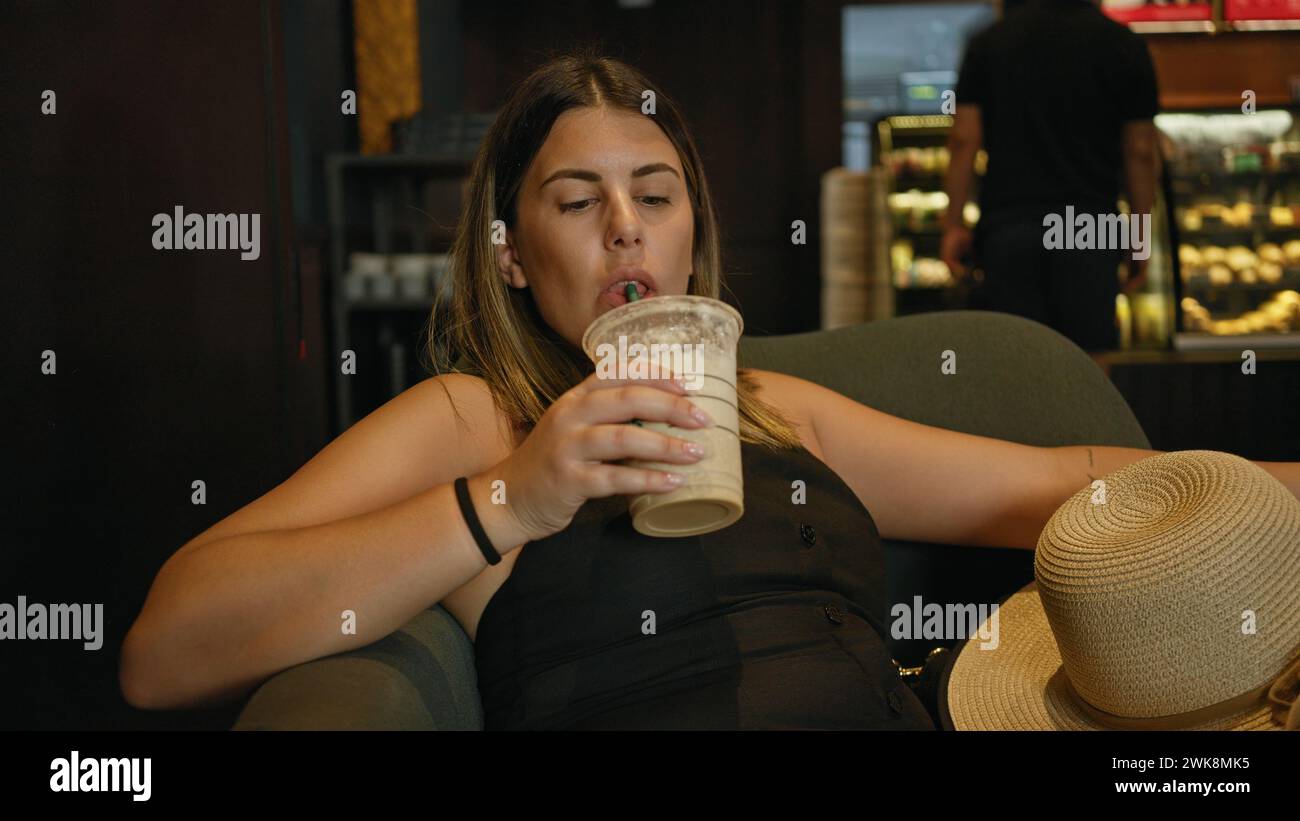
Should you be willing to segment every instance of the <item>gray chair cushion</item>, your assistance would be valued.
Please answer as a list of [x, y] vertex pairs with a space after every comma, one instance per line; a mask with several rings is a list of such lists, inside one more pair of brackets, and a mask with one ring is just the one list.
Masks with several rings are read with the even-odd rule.
[[437, 729], [482, 730], [483, 722], [481, 702], [478, 694], [472, 642], [453, 616], [439, 604], [422, 612], [395, 633], [358, 650], [314, 660], [283, 671], [262, 685], [243, 709], [233, 730], [304, 729]]
[[[1149, 442], [1123, 397], [1091, 358], [1067, 338], [1047, 326], [1014, 315], [984, 311], [949, 311], [914, 315], [824, 331], [777, 337], [741, 338], [739, 365], [791, 374], [825, 386], [878, 410], [926, 424], [1033, 445], [1097, 444], [1149, 448]], [[941, 355], [946, 349], [955, 352], [957, 373], [947, 376], [940, 371]]]

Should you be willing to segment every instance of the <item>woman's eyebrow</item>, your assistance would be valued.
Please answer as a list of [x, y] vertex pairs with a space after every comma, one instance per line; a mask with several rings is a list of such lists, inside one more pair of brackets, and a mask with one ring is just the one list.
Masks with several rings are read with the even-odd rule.
[[[562, 178], [571, 178], [594, 182], [602, 181], [602, 176], [592, 170], [568, 168], [558, 170], [549, 177], [539, 186], [539, 190], [552, 181]], [[671, 166], [663, 162], [659, 162], [638, 167], [632, 171], [631, 178], [637, 178], [658, 172], [668, 172], [680, 178], [678, 172]]]

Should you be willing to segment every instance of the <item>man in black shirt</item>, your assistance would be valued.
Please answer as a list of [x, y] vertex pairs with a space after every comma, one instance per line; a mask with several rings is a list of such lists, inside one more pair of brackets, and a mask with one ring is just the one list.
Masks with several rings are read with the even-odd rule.
[[[1119, 347], [1115, 315], [1119, 261], [1129, 259], [1126, 293], [1143, 285], [1150, 235], [1130, 236], [1126, 248], [1116, 248], [1116, 234], [1092, 233], [1088, 242], [1057, 241], [1047, 233], [1052, 224], [1072, 234], [1076, 227], [1063, 221], [1117, 219], [1117, 199], [1123, 182], [1133, 215], [1149, 215], [1153, 206], [1157, 157], [1153, 116], [1159, 111], [1154, 70], [1143, 39], [1109, 18], [1090, 0], [1030, 0], [1009, 9], [1004, 18], [973, 37], [967, 47], [957, 86], [954, 123], [949, 137], [950, 169], [945, 188], [949, 198], [941, 255], [957, 277], [967, 275], [963, 259], [972, 250], [986, 277], [976, 307], [1018, 314], [1048, 324], [1091, 353]], [[974, 235], [962, 224], [962, 211], [971, 188], [974, 157], [983, 144], [989, 159], [980, 194], [981, 215]], [[1133, 228], [1150, 225], [1149, 217], [1133, 221]]]

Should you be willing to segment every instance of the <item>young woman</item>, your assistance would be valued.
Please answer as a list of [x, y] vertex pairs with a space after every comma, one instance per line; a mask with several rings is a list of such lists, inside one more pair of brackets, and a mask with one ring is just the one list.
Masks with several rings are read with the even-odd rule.
[[[672, 99], [634, 69], [610, 59], [568, 56], [543, 65], [519, 85], [490, 130], [472, 168], [471, 193], [453, 249], [453, 323], [430, 339], [435, 363], [452, 347], [462, 365], [409, 389], [353, 426], [279, 486], [185, 544], [162, 568], [123, 646], [121, 683], [128, 702], [147, 709], [194, 707], [238, 698], [286, 667], [374, 643], [434, 604], [441, 603], [474, 639], [487, 727], [932, 728], [932, 721], [891, 664], [880, 538], [1030, 548], [1053, 511], [1088, 480], [1155, 451], [1092, 447], [1039, 448], [945, 430], [886, 415], [803, 379], [752, 369], [737, 374], [747, 512], [734, 525], [703, 537], [648, 538], [631, 529], [625, 495], [671, 490], [666, 474], [616, 464], [628, 457], [687, 464], [696, 459], [680, 438], [621, 423], [639, 418], [698, 428], [687, 392], [669, 380], [600, 380], [578, 344], [589, 322], [624, 301], [619, 292], [630, 279], [647, 298], [671, 293], [718, 297], [722, 286], [717, 223], [700, 156]], [[501, 561], [491, 565], [470, 533], [452, 485], [467, 476], [472, 505]], [[493, 504], [493, 481], [504, 480], [506, 504]], [[807, 502], [792, 503], [794, 481], [803, 480]], [[355, 633], [340, 629], [345, 610], [355, 615]], [[652, 91], [654, 112], [641, 111]]]

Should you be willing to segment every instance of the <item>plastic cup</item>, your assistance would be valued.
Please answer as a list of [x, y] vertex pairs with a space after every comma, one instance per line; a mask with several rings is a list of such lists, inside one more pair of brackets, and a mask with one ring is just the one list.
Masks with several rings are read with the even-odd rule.
[[647, 536], [676, 537], [699, 535], [722, 529], [738, 520], [744, 513], [743, 485], [736, 378], [738, 341], [744, 329], [740, 313], [722, 301], [700, 296], [668, 295], [628, 302], [601, 315], [585, 330], [581, 346], [600, 371], [606, 370], [609, 377], [656, 376], [647, 366], [641, 375], [630, 372], [636, 359], [684, 377], [688, 399], [711, 416], [714, 426], [702, 428], [681, 428], [663, 422], [637, 421], [633, 424], [703, 444], [705, 456], [692, 464], [626, 459], [621, 464], [638, 468], [676, 472], [687, 477], [683, 485], [669, 492], [637, 494], [628, 503], [634, 529]]

